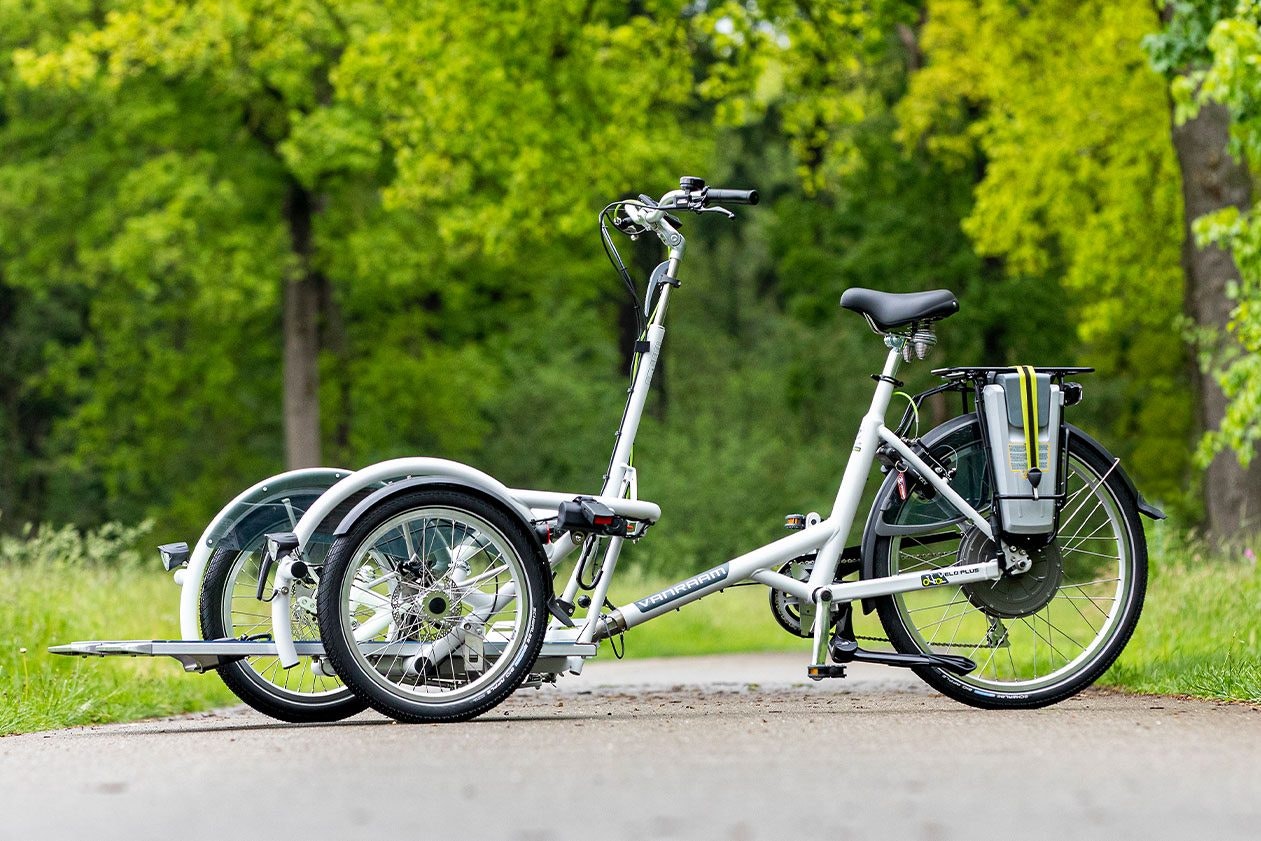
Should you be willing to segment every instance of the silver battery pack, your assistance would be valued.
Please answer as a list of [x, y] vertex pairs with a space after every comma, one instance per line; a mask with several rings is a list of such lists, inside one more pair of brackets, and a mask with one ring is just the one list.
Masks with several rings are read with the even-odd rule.
[[[1030, 378], [1029, 392], [1022, 395], [1021, 374], [995, 374], [994, 383], [982, 388], [983, 413], [991, 446], [997, 502], [1003, 530], [1018, 535], [1039, 535], [1054, 531], [1057, 508], [1056, 494], [1060, 478], [1060, 420], [1064, 399], [1059, 386], [1052, 384], [1048, 374], [1036, 374]], [[1041, 478], [1036, 490], [1027, 477], [1032, 466], [1041, 471]]]

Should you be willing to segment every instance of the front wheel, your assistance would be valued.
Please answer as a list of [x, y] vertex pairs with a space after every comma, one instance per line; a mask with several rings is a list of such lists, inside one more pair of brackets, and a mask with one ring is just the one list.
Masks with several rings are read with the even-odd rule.
[[377, 710], [402, 722], [464, 721], [493, 708], [518, 687], [534, 665], [546, 631], [546, 563], [521, 521], [485, 500], [457, 490], [430, 488], [403, 493], [370, 509], [331, 547], [318, 588], [319, 631], [335, 670], [353, 691]]
[[[977, 663], [977, 670], [963, 675], [932, 667], [917, 667], [918, 675], [939, 691], [964, 703], [983, 708], [1035, 708], [1057, 703], [1091, 685], [1117, 659], [1138, 622], [1146, 588], [1147, 552], [1137, 502], [1114, 462], [1070, 435], [1066, 495], [1056, 536], [1048, 546], [1032, 552], [1033, 567], [1022, 575], [962, 585], [947, 585], [879, 598], [876, 607], [889, 640], [899, 652], [965, 655]], [[924, 515], [937, 507], [913, 495], [901, 503], [887, 485], [876, 502], [886, 535], [876, 540], [873, 571], [876, 577], [938, 569], [975, 562], [994, 548], [970, 523]], [[973, 424], [973, 433], [957, 432], [934, 455], [953, 462], [959, 477], [983, 475], [984, 448]], [[979, 494], [967, 494], [975, 505]]]

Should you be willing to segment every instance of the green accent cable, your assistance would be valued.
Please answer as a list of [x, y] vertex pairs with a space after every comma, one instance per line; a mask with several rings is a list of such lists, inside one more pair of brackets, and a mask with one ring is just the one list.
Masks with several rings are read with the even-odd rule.
[[902, 391], [898, 391], [893, 394], [896, 396], [900, 396], [906, 399], [912, 411], [915, 422], [916, 433], [917, 437], [920, 426], [920, 418], [917, 404], [913, 398], [908, 394]]

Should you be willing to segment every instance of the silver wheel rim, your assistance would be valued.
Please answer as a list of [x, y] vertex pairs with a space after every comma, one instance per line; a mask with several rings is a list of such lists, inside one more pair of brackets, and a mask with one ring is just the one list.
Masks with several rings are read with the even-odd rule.
[[381, 688], [410, 703], [445, 704], [465, 699], [498, 685], [525, 643], [530, 592], [523, 559], [499, 529], [468, 511], [442, 506], [428, 506], [399, 513], [379, 526], [357, 545], [343, 575], [339, 595], [340, 630], [360, 673]]
[[[971, 602], [960, 586], [941, 587], [893, 596], [903, 626], [919, 650], [967, 656], [978, 664], [976, 670], [966, 675], [949, 674], [950, 679], [993, 694], [1025, 694], [1063, 684], [1090, 668], [1114, 637], [1133, 593], [1133, 549], [1119, 503], [1101, 475], [1070, 453], [1067, 493], [1056, 540], [1064, 559], [1064, 575], [1050, 603], [1029, 615], [1013, 619], [991, 617]], [[943, 541], [943, 529], [931, 535], [891, 538], [889, 574], [941, 568], [955, 563], [958, 539]]]
[[[241, 551], [233, 561], [226, 580], [222, 605], [222, 622], [227, 636], [238, 639], [243, 636], [273, 639], [270, 606], [256, 598], [258, 580], [261, 564], [261, 551]], [[350, 692], [338, 678], [321, 675], [313, 671], [311, 657], [302, 657], [297, 667], [284, 669], [276, 656], [247, 657], [240, 662], [245, 666], [252, 680], [278, 696], [297, 701], [333, 700]], [[296, 583], [292, 597], [291, 615], [294, 641], [318, 640], [320, 636], [314, 608], [315, 590]], [[268, 574], [269, 583], [274, 575], [274, 570]], [[270, 583], [263, 591], [270, 594]]]

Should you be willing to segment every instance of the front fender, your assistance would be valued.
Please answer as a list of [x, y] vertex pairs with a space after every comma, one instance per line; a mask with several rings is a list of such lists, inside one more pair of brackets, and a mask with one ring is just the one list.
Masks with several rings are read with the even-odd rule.
[[506, 494], [499, 494], [492, 488], [472, 483], [461, 477], [439, 474], [409, 478], [389, 483], [375, 491], [355, 505], [341, 520], [333, 532], [334, 537], [339, 537], [349, 532], [355, 523], [373, 507], [411, 489], [424, 486], [455, 488], [471, 493], [503, 508], [518, 518], [532, 536], [536, 536], [528, 509], [523, 513], [521, 503]]
[[[302, 516], [294, 530], [299, 542], [299, 550], [304, 549], [320, 525], [341, 506], [366, 489], [383, 484], [379, 491], [388, 491], [401, 480], [435, 477], [444, 477], [455, 482], [478, 490], [500, 501], [527, 522], [531, 519], [530, 510], [514, 498], [509, 488], [488, 474], [467, 465], [445, 459], [422, 457], [395, 459], [375, 464], [350, 474], [334, 485]], [[353, 511], [362, 506], [362, 502], [355, 500]], [[345, 523], [347, 514], [340, 518], [341, 523]], [[339, 523], [338, 533], [344, 533]]]

